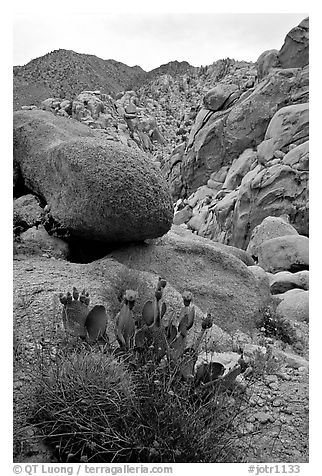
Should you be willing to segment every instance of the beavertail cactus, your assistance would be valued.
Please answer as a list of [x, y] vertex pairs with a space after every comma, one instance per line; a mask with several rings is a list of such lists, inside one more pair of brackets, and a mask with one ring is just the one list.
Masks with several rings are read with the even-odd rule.
[[116, 317], [115, 334], [121, 349], [128, 351], [133, 347], [133, 340], [135, 332], [135, 324], [132, 310], [138, 297], [138, 292], [131, 290], [126, 290], [124, 296], [124, 302], [122, 306], [120, 311]]
[[59, 294], [60, 303], [64, 305], [62, 314], [63, 324], [66, 331], [67, 332], [75, 336], [79, 336], [85, 338], [87, 334], [85, 327], [85, 322], [89, 312], [88, 306], [90, 301], [89, 293], [87, 293], [84, 289], [79, 297], [79, 291], [74, 287], [72, 293], [69, 292], [65, 295], [62, 293]]
[[60, 301], [64, 306], [62, 315], [64, 327], [67, 332], [73, 335], [88, 339], [92, 343], [103, 337], [106, 342], [107, 340], [106, 332], [107, 322], [107, 314], [104, 306], [100, 305], [95, 305], [91, 311], [88, 306], [89, 306], [90, 300], [89, 293], [84, 290], [80, 294], [76, 287], [73, 287], [72, 293], [68, 292], [66, 294], [60, 293], [59, 296]]
[[174, 341], [178, 333], [177, 328], [173, 323], [173, 314], [169, 321], [167, 326], [165, 328], [167, 341], [170, 346], [173, 341]]
[[106, 333], [107, 323], [107, 316], [105, 307], [101, 305], [96, 305], [88, 314], [85, 323], [85, 328], [87, 332], [88, 338], [90, 342], [95, 342], [100, 339], [102, 339], [106, 342], [108, 342], [108, 338]]
[[181, 310], [180, 314], [180, 318], [179, 327], [178, 329], [180, 333], [186, 334], [189, 329], [191, 328], [194, 322], [195, 316], [195, 308], [191, 303], [191, 302], [193, 298], [192, 293], [189, 291], [184, 291], [182, 295], [184, 306]]
[[[191, 348], [186, 348], [183, 352], [181, 357], [180, 358], [180, 372], [181, 376], [185, 379], [192, 379], [194, 375], [195, 364], [196, 364], [198, 354], [198, 350], [203, 337], [206, 330], [212, 327], [213, 319], [209, 311], [206, 316], [202, 318], [201, 329], [198, 336]], [[178, 357], [181, 355], [180, 354], [176, 356]]]
[[151, 337], [154, 354], [154, 356], [158, 362], [166, 353], [167, 347], [165, 329], [161, 323], [162, 318], [165, 313], [167, 308], [165, 302], [161, 302], [163, 291], [167, 283], [165, 279], [159, 277], [155, 293], [155, 301], [150, 300], [145, 303], [142, 312], [143, 319], [149, 331], [147, 334], [146, 329], [141, 331], [135, 341], [142, 344], [143, 340], [142, 336], [143, 332]]
[[182, 295], [184, 305], [180, 312], [178, 330], [176, 338], [172, 342], [170, 346], [170, 357], [175, 360], [178, 360], [183, 354], [186, 347], [186, 339], [188, 331], [190, 330], [194, 322], [195, 316], [195, 307], [191, 303], [192, 299], [193, 299], [191, 291], [184, 291]]

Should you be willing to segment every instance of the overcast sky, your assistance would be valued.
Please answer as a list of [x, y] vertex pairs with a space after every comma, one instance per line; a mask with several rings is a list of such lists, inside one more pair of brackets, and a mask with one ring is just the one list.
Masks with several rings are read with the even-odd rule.
[[268, 49], [280, 49], [289, 30], [300, 22], [308, 14], [300, 13], [272, 14], [268, 13], [254, 14], [236, 14], [194, 13], [190, 14], [178, 13], [161, 13], [147, 14], [137, 13], [123, 14], [117, 13], [84, 15], [66, 12], [57, 16], [57, 11], [53, 14], [45, 13], [41, 15], [21, 13], [14, 16], [14, 65], [22, 65], [37, 57], [59, 48], [74, 50], [79, 53], [93, 54], [104, 59], [114, 59], [130, 66], [139, 65], [147, 71], [173, 60], [186, 61], [195, 66], [210, 64], [218, 59], [227, 57], [255, 61], [262, 52]]

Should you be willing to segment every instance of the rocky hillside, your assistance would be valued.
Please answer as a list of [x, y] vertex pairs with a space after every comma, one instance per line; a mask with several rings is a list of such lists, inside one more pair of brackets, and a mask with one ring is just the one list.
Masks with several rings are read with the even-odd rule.
[[94, 55], [82, 54], [69, 50], [59, 49], [33, 60], [23, 66], [15, 66], [13, 70], [13, 86], [14, 90], [13, 99], [14, 110], [24, 105], [37, 105], [49, 97], [72, 98], [83, 90], [99, 90], [108, 94], [114, 94], [120, 91], [130, 89], [163, 74], [179, 75], [195, 69], [186, 62], [170, 62], [146, 73], [140, 66], [130, 67], [120, 62], [113, 60], [104, 60]]
[[189, 134], [174, 150], [170, 157], [164, 157], [162, 168], [170, 185], [173, 198], [180, 199], [177, 205], [182, 209], [175, 219], [175, 223], [186, 223], [194, 232], [220, 242], [246, 249], [254, 228], [266, 217], [286, 215], [300, 234], [308, 236], [308, 169], [309, 165], [308, 134], [309, 107], [308, 30], [308, 19], [305, 19], [287, 35], [280, 51], [273, 50], [264, 52], [253, 67], [254, 80], [241, 81], [240, 70], [223, 76], [219, 81], [213, 82], [212, 87], [203, 97], [202, 103]]
[[130, 67], [120, 62], [112, 60], [104, 60], [93, 55], [80, 54], [73, 51], [60, 49], [33, 60], [23, 66], [14, 66], [14, 108], [19, 109], [22, 105], [37, 104], [48, 97], [57, 96], [62, 98], [71, 97], [85, 89], [101, 89], [108, 93], [116, 92], [131, 87], [141, 78], [145, 76], [144, 70], [138, 66]]

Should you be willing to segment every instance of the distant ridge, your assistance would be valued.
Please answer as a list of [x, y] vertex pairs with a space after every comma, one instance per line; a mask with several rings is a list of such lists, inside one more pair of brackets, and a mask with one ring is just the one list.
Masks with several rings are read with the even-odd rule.
[[123, 90], [136, 88], [148, 81], [154, 79], [158, 76], [167, 73], [173, 75], [182, 74], [195, 68], [187, 62], [172, 61], [148, 72], [144, 71], [139, 65], [131, 67], [112, 59], [105, 60], [93, 55], [77, 53], [71, 50], [59, 49], [32, 60], [24, 66], [13, 66], [13, 103], [14, 109], [20, 109], [21, 106], [34, 104], [39, 105], [45, 98], [57, 96], [71, 98], [83, 90], [101, 90], [112, 95]]

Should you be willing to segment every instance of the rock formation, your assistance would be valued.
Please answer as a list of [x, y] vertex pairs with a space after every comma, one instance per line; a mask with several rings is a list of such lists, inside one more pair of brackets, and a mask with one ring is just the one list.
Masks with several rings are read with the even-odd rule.
[[98, 241], [111, 242], [142, 240], [163, 235], [171, 227], [173, 211], [171, 201], [167, 186], [158, 169], [142, 152], [97, 136], [89, 128], [74, 121], [43, 111], [22, 111], [14, 114], [14, 153], [26, 186], [36, 194], [43, 198], [49, 206], [52, 217], [75, 236]]

